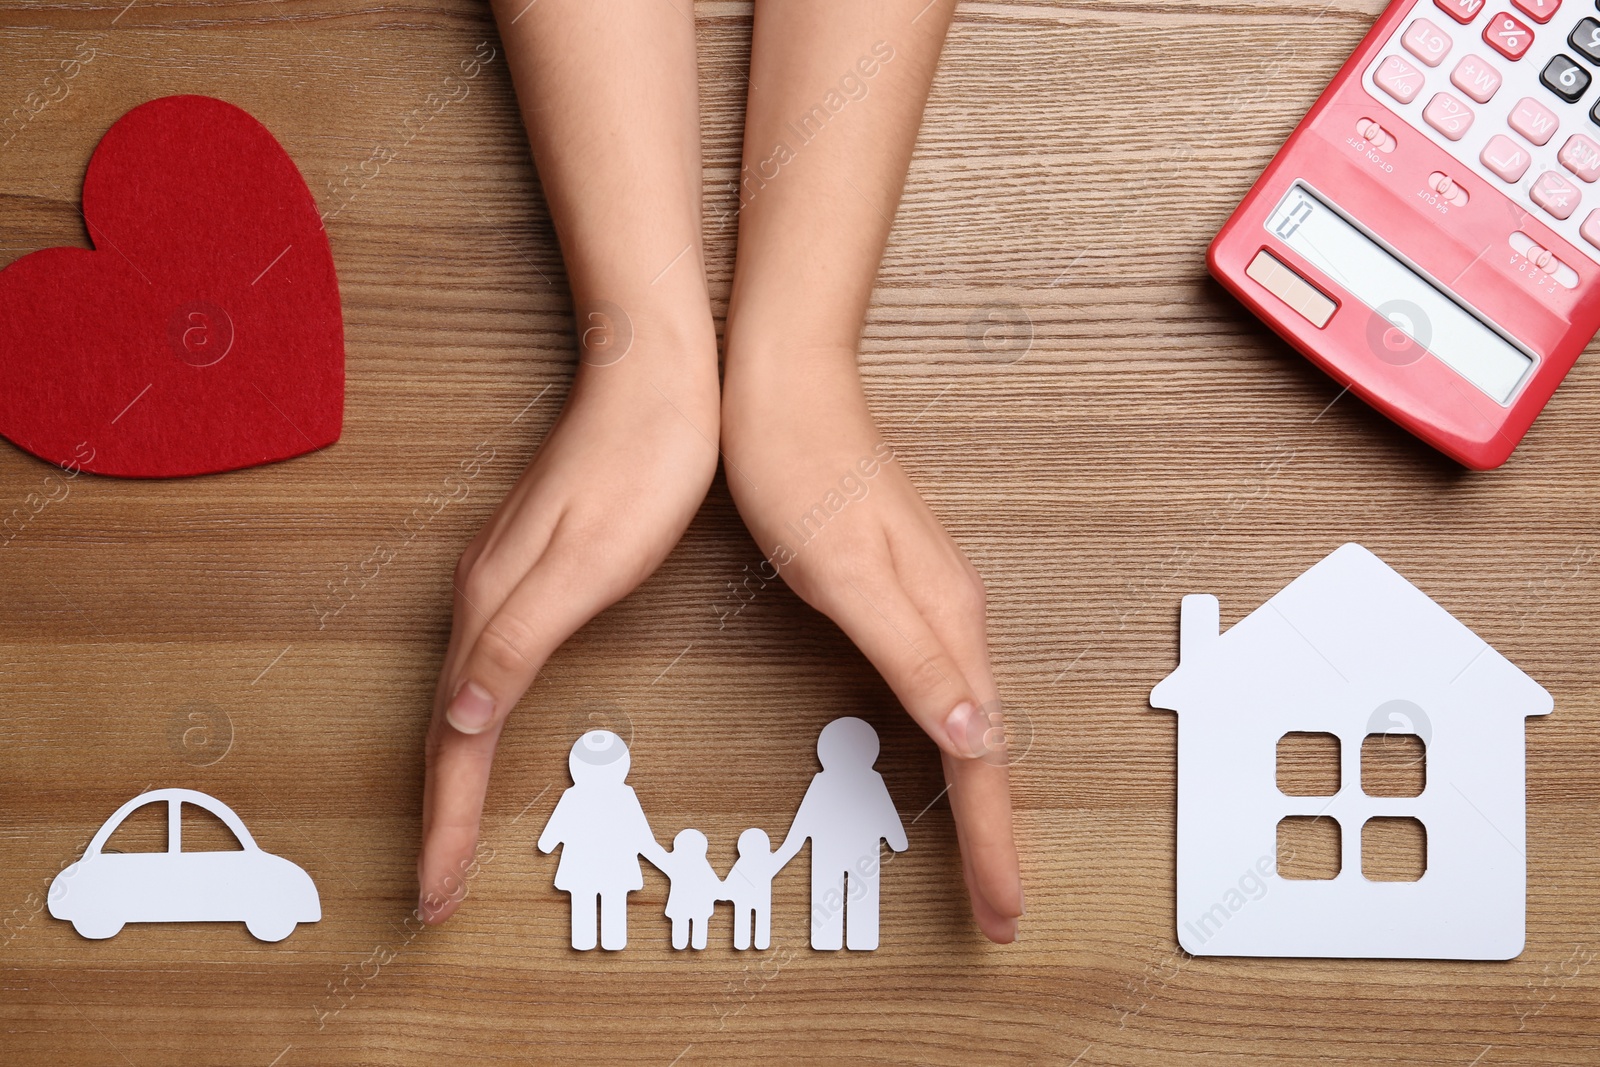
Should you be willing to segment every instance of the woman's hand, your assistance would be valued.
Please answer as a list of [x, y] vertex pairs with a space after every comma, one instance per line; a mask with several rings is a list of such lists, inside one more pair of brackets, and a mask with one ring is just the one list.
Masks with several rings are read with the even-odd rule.
[[464, 872], [472, 862], [493, 755], [504, 721], [554, 650], [599, 612], [628, 594], [659, 566], [692, 519], [710, 484], [717, 462], [717, 384], [714, 342], [708, 337], [687, 356], [673, 352], [652, 362], [636, 351], [611, 366], [583, 365], [565, 409], [523, 476], [465, 552], [455, 573], [453, 630], [437, 689], [427, 742], [419, 910], [426, 921], [437, 924], [453, 913], [464, 895]]
[[921, 498], [875, 427], [861, 390], [852, 352], [764, 354], [758, 359], [730, 354], [724, 388], [723, 437], [731, 494], [761, 550], [800, 597], [835, 621], [877, 668], [912, 716], [941, 749], [974, 915], [987, 937], [1002, 943], [1016, 941], [1023, 900], [1012, 822], [1004, 740], [987, 649], [984, 586], [978, 574]]

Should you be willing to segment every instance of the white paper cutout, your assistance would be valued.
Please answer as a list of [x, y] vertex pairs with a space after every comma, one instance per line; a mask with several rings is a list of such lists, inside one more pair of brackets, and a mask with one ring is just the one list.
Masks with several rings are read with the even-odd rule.
[[[47, 898], [51, 916], [71, 921], [78, 934], [95, 940], [113, 937], [127, 922], [160, 922], [243, 921], [251, 934], [261, 941], [276, 942], [288, 937], [298, 923], [321, 920], [320, 898], [310, 876], [293, 862], [261, 850], [239, 817], [223, 803], [203, 793], [181, 787], [149, 791], [125, 803], [99, 829], [80, 860], [65, 868], [53, 881]], [[167, 804], [168, 846], [165, 852], [119, 853], [102, 851], [108, 839], [129, 814], [148, 803]], [[181, 848], [181, 804], [190, 803], [217, 816], [239, 840], [242, 850], [184, 852]]]
[[707, 942], [709, 921], [722, 890], [723, 883], [707, 859], [708, 841], [704, 834], [695, 829], [685, 829], [678, 834], [663, 870], [670, 878], [670, 889], [664, 912], [672, 922], [672, 944], [675, 949], [682, 950], [692, 942], [694, 949], [705, 949]]
[[812, 844], [812, 948], [872, 950], [879, 945], [879, 872], [882, 841], [898, 852], [908, 848], [906, 833], [880, 774], [872, 769], [880, 748], [875, 730], [860, 718], [846, 717], [829, 722], [817, 739], [823, 770], [814, 776], [783, 845], [773, 853], [768, 835], [758, 827], [745, 830], [738, 839], [738, 858], [726, 878], [719, 878], [707, 858], [706, 835], [693, 828], [679, 832], [670, 853], [659, 846], [633, 789], [623, 783], [632, 762], [625, 742], [611, 731], [588, 731], [574, 744], [568, 762], [574, 785], [563, 792], [537, 843], [543, 853], [563, 848], [554, 886], [571, 894], [573, 949], [594, 949], [597, 903], [602, 949], [625, 948], [627, 893], [642, 888], [641, 855], [667, 875], [671, 883], [666, 905], [674, 948], [706, 948], [708, 923], [719, 900], [734, 904], [734, 948], [770, 948], [772, 879], [809, 839]]
[[872, 769], [879, 752], [879, 739], [871, 726], [860, 718], [844, 717], [829, 723], [818, 737], [817, 752], [824, 769], [813, 778], [784, 842], [775, 855], [775, 863], [782, 868], [808, 837], [811, 841], [811, 946], [818, 950], [838, 950], [844, 942], [852, 950], [874, 950], [879, 944], [879, 885], [881, 842], [898, 852], [908, 848], [906, 833], [880, 774]]
[[769, 836], [760, 828], [750, 828], [741, 833], [737, 843], [738, 858], [724, 881], [725, 898], [732, 903], [734, 914], [734, 948], [744, 950], [751, 948], [753, 926], [755, 949], [764, 951], [770, 947], [772, 883], [781, 866], [772, 851]]
[[[1545, 690], [1365, 548], [1346, 543], [1222, 635], [1218, 631], [1219, 608], [1215, 596], [1183, 597], [1179, 665], [1151, 694], [1151, 706], [1178, 712], [1177, 933], [1184, 950], [1199, 955], [1460, 959], [1511, 959], [1523, 951], [1525, 923], [1525, 717], [1550, 713], [1554, 702]], [[1374, 816], [1414, 817], [1426, 830], [1426, 871], [1416, 882], [1369, 881], [1361, 872], [1362, 826]], [[1276, 787], [1277, 743], [1286, 732], [1330, 732], [1340, 741], [1340, 788], [1331, 798], [1287, 796]], [[1289, 879], [1276, 874], [1277, 823], [1287, 815], [1326, 816], [1340, 823], [1341, 863], [1337, 877], [1321, 880]], [[1411, 798], [1367, 797], [1361, 783], [1362, 744], [1371, 733], [1414, 733], [1425, 743], [1425, 786]]]
[[655, 839], [634, 790], [623, 782], [632, 764], [626, 744], [613, 732], [598, 730], [584, 733], [572, 747], [568, 763], [574, 785], [564, 791], [538, 841], [539, 850], [547, 854], [560, 844], [562, 851], [554, 886], [571, 894], [572, 916], [572, 948], [586, 950], [595, 948], [597, 913], [600, 927], [599, 945], [609, 951], [625, 948], [627, 894], [644, 886], [638, 859], [642, 855], [665, 872], [671, 861]]

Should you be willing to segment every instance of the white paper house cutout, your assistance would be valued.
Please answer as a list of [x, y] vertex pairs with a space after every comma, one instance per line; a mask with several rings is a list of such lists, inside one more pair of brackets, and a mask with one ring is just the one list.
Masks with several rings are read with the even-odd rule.
[[[1202, 955], [1468, 959], [1511, 959], [1523, 949], [1525, 922], [1525, 717], [1550, 713], [1553, 698], [1540, 686], [1365, 548], [1346, 543], [1222, 635], [1217, 600], [1208, 594], [1183, 597], [1179, 666], [1151, 692], [1151, 706], [1178, 712], [1177, 933], [1184, 950]], [[1415, 732], [1426, 744], [1425, 788], [1412, 798], [1369, 797], [1362, 790], [1360, 759], [1368, 733]], [[1374, 816], [1415, 817], [1426, 829], [1426, 872], [1412, 882], [1369, 881], [1362, 873], [1362, 825]], [[1333, 797], [1287, 797], [1276, 786], [1277, 743], [1290, 731], [1331, 732], [1340, 742], [1340, 787]], [[1323, 815], [1339, 822], [1342, 860], [1337, 877], [1321, 880], [1289, 879], [1276, 873], [1277, 823], [1289, 815]]]

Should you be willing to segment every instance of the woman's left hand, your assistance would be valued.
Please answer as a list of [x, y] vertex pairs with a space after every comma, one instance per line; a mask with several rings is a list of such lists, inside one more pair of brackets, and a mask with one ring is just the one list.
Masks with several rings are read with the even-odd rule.
[[973, 913], [986, 936], [1002, 944], [1016, 940], [1023, 901], [1018, 855], [1013, 839], [1007, 756], [987, 647], [985, 595], [982, 579], [919, 495], [878, 432], [861, 391], [853, 352], [783, 354], [783, 358], [730, 360], [724, 384], [723, 433], [730, 491], [758, 546], [798, 595], [837, 623], [881, 673], [903, 705], [941, 750]]

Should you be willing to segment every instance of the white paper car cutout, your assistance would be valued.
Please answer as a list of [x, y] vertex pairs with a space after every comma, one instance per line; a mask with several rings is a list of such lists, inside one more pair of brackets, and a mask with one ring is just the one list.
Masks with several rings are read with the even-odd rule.
[[[319, 893], [307, 872], [287, 859], [262, 851], [238, 816], [228, 806], [205, 794], [180, 787], [149, 791], [122, 805], [99, 830], [80, 859], [56, 876], [48, 893], [48, 910], [54, 918], [69, 920], [80, 935], [94, 940], [114, 937], [127, 922], [243, 921], [252, 936], [273, 943], [287, 937], [300, 922], [318, 922], [321, 917]], [[168, 847], [166, 852], [120, 853], [101, 851], [112, 834], [134, 810], [159, 801], [168, 805]], [[244, 848], [240, 851], [181, 851], [181, 807], [182, 803], [195, 804], [220, 818]]]

